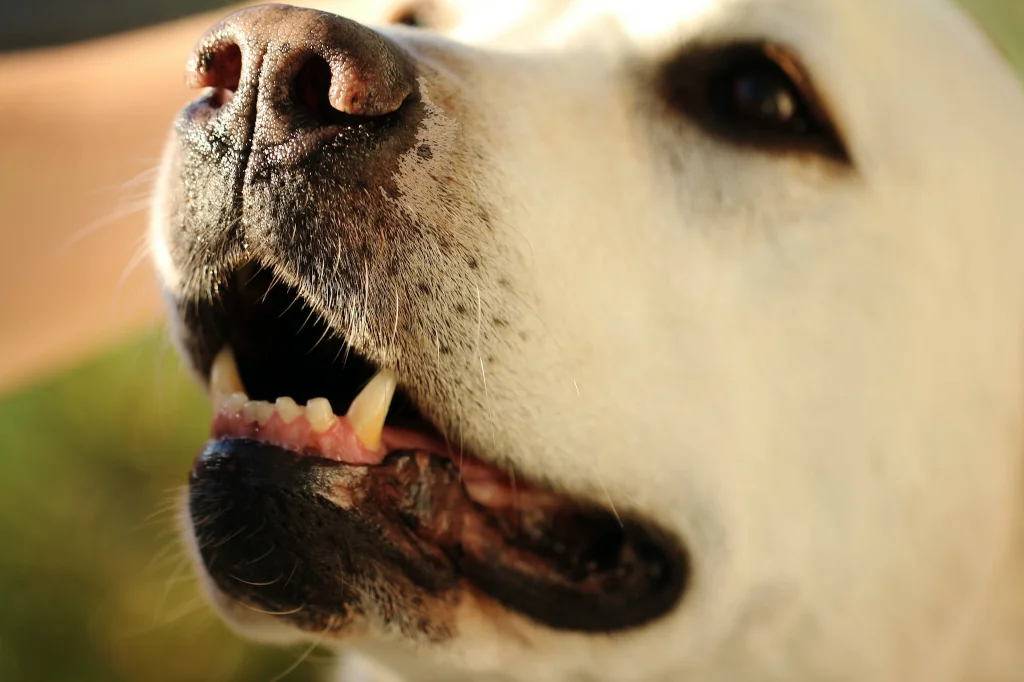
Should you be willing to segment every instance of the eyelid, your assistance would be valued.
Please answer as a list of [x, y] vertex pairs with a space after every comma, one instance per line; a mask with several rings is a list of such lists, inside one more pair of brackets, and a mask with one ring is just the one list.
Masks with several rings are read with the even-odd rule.
[[842, 142], [835, 127], [833, 118], [825, 101], [813, 84], [805, 71], [790, 52], [775, 44], [767, 43], [763, 45], [764, 53], [788, 76], [802, 98], [803, 103], [809, 108], [811, 113], [820, 124], [826, 127], [829, 132]]
[[[852, 165], [844, 142], [823, 98], [819, 95], [808, 74], [792, 51], [780, 45], [768, 42], [742, 42], [722, 45], [697, 44], [688, 46], [662, 65], [658, 73], [657, 86], [662, 102], [677, 115], [681, 114], [715, 137], [736, 145], [777, 153], [797, 153], [814, 154], [847, 165]], [[752, 130], [724, 119], [717, 114], [711, 100], [716, 83], [744, 68], [754, 68], [760, 64], [773, 69], [789, 81], [799, 106], [805, 110], [806, 116], [817, 132], [800, 136]]]
[[[421, 1], [417, 2], [409, 2], [399, 6], [392, 12], [388, 23], [393, 24], [401, 24], [425, 29], [429, 27], [429, 14], [431, 9], [430, 2]], [[412, 24], [407, 21], [410, 19], [415, 19], [416, 23]]]

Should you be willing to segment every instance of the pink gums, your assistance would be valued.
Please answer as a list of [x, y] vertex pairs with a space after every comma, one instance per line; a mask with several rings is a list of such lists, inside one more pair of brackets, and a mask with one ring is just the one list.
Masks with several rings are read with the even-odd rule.
[[276, 411], [266, 424], [247, 420], [241, 411], [231, 414], [222, 411], [215, 415], [211, 429], [211, 437], [217, 439], [227, 437], [252, 439], [272, 444], [294, 452], [336, 461], [351, 465], [371, 466], [380, 464], [389, 453], [397, 451], [418, 450], [450, 458], [459, 468], [464, 481], [486, 481], [497, 484], [511, 485], [511, 481], [499, 470], [470, 455], [456, 451], [437, 438], [410, 430], [387, 427], [383, 429], [381, 446], [376, 450], [369, 450], [360, 442], [346, 416], [337, 418], [325, 432], [315, 433], [304, 414], [287, 424]]

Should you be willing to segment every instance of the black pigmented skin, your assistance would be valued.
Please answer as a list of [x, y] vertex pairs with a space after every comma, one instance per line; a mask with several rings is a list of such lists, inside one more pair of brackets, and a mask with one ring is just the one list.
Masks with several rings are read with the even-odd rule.
[[676, 604], [686, 583], [687, 561], [674, 542], [634, 519], [617, 519], [605, 510], [577, 506], [571, 502], [532, 516], [514, 508], [501, 511], [485, 509], [468, 499], [452, 461], [423, 452], [393, 452], [379, 466], [359, 467], [297, 454], [260, 441], [230, 438], [211, 442], [198, 460], [191, 475], [189, 505], [200, 554], [210, 577], [225, 595], [310, 630], [340, 629], [359, 617], [380, 618], [414, 637], [444, 638], [452, 632], [453, 607], [472, 589], [552, 628], [602, 633], [639, 626], [665, 613]]
[[200, 555], [210, 577], [224, 594], [264, 612], [280, 616], [307, 630], [341, 629], [366, 612], [365, 597], [376, 593], [379, 602], [371, 605], [394, 623], [412, 622], [423, 603], [412, 597], [422, 590], [441, 598], [455, 587], [457, 578], [451, 567], [426, 556], [400, 552], [383, 533], [377, 510], [344, 509], [329, 499], [332, 487], [344, 483], [347, 467], [330, 460], [299, 456], [276, 446], [248, 439], [224, 439], [211, 442], [198, 459], [190, 476], [189, 509]]

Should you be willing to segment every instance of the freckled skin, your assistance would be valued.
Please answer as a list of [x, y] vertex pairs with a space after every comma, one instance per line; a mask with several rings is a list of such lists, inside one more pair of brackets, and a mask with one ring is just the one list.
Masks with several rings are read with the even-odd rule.
[[[500, 272], [483, 264], [499, 249], [476, 219], [482, 199], [441, 177], [427, 189], [457, 222], [442, 225], [412, 217], [402, 208], [402, 190], [394, 178], [400, 158], [428, 158], [417, 144], [417, 131], [425, 113], [416, 91], [388, 120], [372, 120], [345, 130], [333, 141], [294, 166], [280, 167], [260, 165], [258, 136], [240, 150], [224, 144], [219, 119], [207, 124], [207, 104], [201, 100], [181, 114], [171, 165], [177, 169], [168, 229], [172, 259], [186, 278], [174, 298], [186, 328], [193, 323], [193, 301], [215, 296], [218, 283], [236, 265], [253, 259], [273, 267], [278, 277], [298, 289], [355, 349], [378, 362], [397, 368], [428, 413], [435, 406], [454, 403], [469, 392], [460, 388], [464, 360], [495, 344], [506, 345], [517, 337], [495, 331], [487, 322], [499, 312], [507, 320], [517, 315], [513, 303], [477, 293], [491, 291]], [[215, 338], [185, 338], [182, 343], [198, 358], [203, 372], [222, 340]], [[457, 428], [450, 410], [437, 409], [429, 416], [449, 428]], [[461, 358], [438, 365], [438, 356], [450, 356], [457, 347]], [[231, 104], [247, 111], [242, 88]], [[469, 147], [462, 154], [477, 156], [479, 152]], [[482, 172], [465, 168], [456, 172]], [[308, 197], [325, 197], [311, 203]]]

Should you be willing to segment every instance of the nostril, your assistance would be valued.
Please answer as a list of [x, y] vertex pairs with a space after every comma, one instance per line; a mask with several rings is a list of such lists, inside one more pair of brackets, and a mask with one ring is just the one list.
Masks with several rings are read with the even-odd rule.
[[299, 71], [293, 83], [293, 94], [295, 103], [319, 119], [333, 109], [330, 100], [330, 89], [332, 76], [330, 66], [323, 58], [314, 55], [306, 61]]
[[190, 79], [190, 84], [194, 87], [210, 87], [215, 89], [211, 102], [215, 107], [229, 102], [239, 87], [242, 73], [242, 56], [240, 47], [234, 43], [221, 43], [212, 46], [203, 51], [198, 57]]
[[330, 64], [320, 55], [310, 55], [300, 69], [292, 82], [291, 95], [293, 103], [303, 115], [316, 125], [335, 125], [352, 126], [366, 120], [367, 116], [339, 110], [332, 101], [332, 92], [333, 76]]
[[306, 61], [297, 74], [293, 83], [293, 99], [297, 105], [319, 121], [332, 117], [332, 113], [342, 114], [334, 109], [330, 101], [330, 92], [332, 77], [330, 65], [321, 57], [314, 55]]
[[410, 55], [384, 35], [340, 16], [281, 4], [270, 4], [239, 10], [211, 28], [193, 49], [186, 67], [187, 84], [203, 91], [185, 113], [186, 120], [203, 126], [215, 124], [217, 135], [228, 136], [232, 145], [243, 146], [242, 136], [248, 134], [254, 147], [282, 143], [288, 138], [307, 140], [312, 136], [324, 140], [347, 127], [366, 134], [376, 134], [386, 126], [398, 125], [402, 117], [396, 114], [416, 88], [416, 67]]

